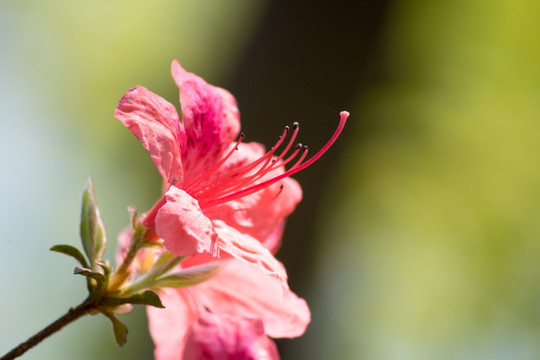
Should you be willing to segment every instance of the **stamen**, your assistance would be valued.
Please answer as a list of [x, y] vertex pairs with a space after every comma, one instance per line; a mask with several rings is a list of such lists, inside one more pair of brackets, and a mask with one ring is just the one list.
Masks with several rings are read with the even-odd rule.
[[[198, 188], [192, 189], [188, 192], [194, 197], [198, 199], [204, 198], [204, 194], [211, 189], [218, 191], [217, 189], [224, 190], [224, 186], [237, 179], [235, 179], [238, 175], [247, 173], [255, 168], [264, 161], [267, 161], [263, 166], [264, 169], [272, 158], [273, 155], [283, 142], [290, 130], [289, 126], [286, 126], [282, 135], [278, 137], [278, 140], [274, 146], [265, 154], [257, 160], [244, 166], [234, 170], [234, 172], [225, 175], [217, 179], [213, 179], [211, 183], [206, 183], [202, 182]], [[211, 195], [215, 199], [215, 193]], [[224, 162], [221, 160], [219, 166]], [[217, 170], [215, 166], [213, 170]]]
[[289, 157], [282, 161], [278, 163], [273, 164], [271, 170], [274, 170], [279, 167], [284, 166], [287, 164], [297, 156], [300, 151], [303, 147], [301, 143], [300, 143], [295, 146], [295, 150]]
[[211, 207], [230, 201], [244, 197], [261, 190], [271, 185], [284, 178], [292, 175], [304, 169], [312, 164], [320, 158], [333, 144], [338, 138], [344, 127], [349, 114], [348, 112], [344, 111], [340, 113], [340, 121], [336, 130], [328, 142], [312, 157], [304, 163], [301, 163], [307, 154], [307, 147], [304, 146], [302, 155], [300, 159], [302, 161], [297, 161], [293, 167], [281, 174], [273, 178], [231, 194], [218, 198], [214, 198], [213, 200], [204, 202], [199, 201], [199, 205], [206, 208]]
[[[267, 205], [263, 204], [260, 203], [256, 205], [243, 208], [235, 208], [237, 209], [222, 207], [224, 206], [214, 206], [210, 209], [206, 210], [203, 212], [207, 215], [218, 213], [223, 214], [223, 213], [227, 213], [254, 210], [265, 206]], [[281, 194], [282, 194], [284, 188], [284, 184], [281, 184], [278, 190], [273, 199], [274, 200]]]
[[190, 191], [190, 187], [194, 184], [208, 176], [213, 172], [219, 168], [238, 148], [239, 144], [244, 140], [245, 136], [246, 135], [242, 132], [239, 137], [237, 141], [235, 146], [230, 150], [228, 154], [215, 165], [212, 168], [205, 172], [190, 183], [185, 189], [185, 191], [189, 193]]
[[275, 161], [276, 162], [280, 161], [290, 149], [295, 140], [299, 130], [299, 125], [296, 121], [293, 125], [293, 133], [290, 140], [286, 147], [278, 157]]
[[[234, 184], [230, 184], [234, 181], [232, 178], [225, 183], [229, 183], [231, 186], [224, 186], [224, 183], [219, 184], [218, 188], [213, 188], [211, 194], [208, 194], [207, 198], [210, 197], [213, 199], [226, 195], [244, 187], [246, 184], [253, 183], [271, 171], [281, 166], [284, 166], [291, 159], [295, 157], [298, 151], [296, 151], [284, 162], [279, 162], [291, 147], [297, 135], [299, 127], [298, 123], [293, 124], [294, 132], [286, 147], [277, 158], [268, 157], [267, 161], [264, 163], [258, 171], [251, 175], [241, 178], [233, 179], [237, 180]], [[203, 202], [205, 197], [203, 195], [198, 197], [199, 202]], [[280, 145], [272, 147], [271, 151], [275, 152]], [[288, 133], [289, 130], [288, 125], [285, 129]], [[278, 140], [285, 139], [281, 135]], [[250, 170], [256, 168], [253, 165]], [[256, 162], [253, 164], [257, 165], [260, 163]], [[243, 174], [247, 175], [247, 171]], [[296, 148], [299, 148], [298, 144]], [[269, 156], [269, 153], [265, 154]]]

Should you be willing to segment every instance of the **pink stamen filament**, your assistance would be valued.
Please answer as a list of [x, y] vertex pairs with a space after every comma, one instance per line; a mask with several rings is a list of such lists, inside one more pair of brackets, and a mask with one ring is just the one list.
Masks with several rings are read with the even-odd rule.
[[[293, 124], [294, 131], [286, 147], [277, 158], [272, 158], [272, 156], [284, 140], [283, 134], [279, 139], [278, 143], [266, 154], [262, 158], [268, 156], [267, 160], [261, 168], [251, 175], [247, 175], [247, 171], [241, 170], [243, 177], [235, 178], [229, 175], [227, 181], [219, 184], [215, 187], [211, 189], [208, 186], [205, 190], [213, 190], [201, 193], [196, 197], [200, 203], [208, 199], [212, 200], [243, 188], [247, 184], [253, 183], [264, 176], [271, 171], [279, 167], [284, 165], [298, 154], [298, 150], [301, 145], [297, 145], [295, 152], [284, 162], [280, 161], [290, 149], [298, 133], [299, 126], [297, 122]], [[249, 166], [249, 170], [256, 167], [261, 162], [257, 161], [253, 163], [256, 166]], [[286, 126], [286, 130], [288, 134], [289, 128]]]
[[271, 170], [273, 170], [279, 167], [283, 166], [287, 164], [293, 159], [297, 156], [301, 149], [303, 149], [303, 147], [301, 143], [297, 144], [294, 151], [289, 157], [284, 160], [277, 162], [279, 161], [274, 162], [272, 166]]
[[[204, 198], [204, 194], [208, 194], [212, 189], [212, 198], [215, 198], [218, 191], [223, 192], [229, 192], [225, 186], [236, 180], [241, 180], [237, 176], [246, 174], [257, 167], [261, 163], [267, 161], [257, 173], [251, 175], [251, 177], [255, 176], [260, 171], [265, 168], [271, 161], [273, 155], [283, 142], [285, 138], [290, 130], [288, 126], [286, 126], [283, 133], [279, 138], [275, 145], [265, 154], [257, 160], [244, 166], [234, 170], [234, 172], [225, 175], [219, 178], [214, 180], [210, 183], [201, 183], [199, 187], [186, 192], [190, 193], [195, 198], [200, 199]], [[236, 181], [233, 185], [239, 184]]]
[[[295, 151], [285, 161], [279, 161], [291, 147], [298, 131], [298, 124], [295, 122], [295, 132], [289, 141], [287, 146], [278, 158], [273, 159], [269, 157], [264, 165], [255, 173], [250, 176], [247, 176], [242, 179], [233, 179], [232, 177], [226, 182], [230, 183], [234, 180], [239, 180], [235, 183], [228, 187], [223, 186], [223, 184], [219, 184], [220, 188], [214, 188], [211, 194], [206, 193], [206, 197], [213, 199], [231, 192], [237, 189], [242, 188], [245, 184], [252, 183], [261, 178], [268, 173], [290, 162], [299, 152], [302, 145], [298, 144], [295, 148]], [[278, 148], [274, 147], [265, 156], [273, 152]], [[198, 197], [199, 201], [203, 200], [205, 198], [204, 193], [202, 197]]]
[[261, 190], [277, 182], [282, 179], [292, 175], [308, 167], [320, 158], [333, 144], [338, 138], [344, 127], [349, 114], [350, 113], [344, 111], [340, 113], [340, 121], [336, 130], [328, 142], [312, 157], [304, 163], [300, 164], [304, 159], [307, 153], [305, 147], [301, 158], [295, 164], [295, 165], [282, 174], [263, 182], [246, 188], [228, 195], [217, 198], [213, 197], [212, 200], [206, 201], [199, 199], [199, 204], [201, 208], [208, 208], [244, 197]]
[[[206, 215], [210, 215], [216, 213], [228, 213], [233, 212], [248, 211], [257, 209], [266, 206], [265, 204], [258, 204], [253, 206], [242, 208], [236, 208], [236, 209], [224, 207], [215, 206], [208, 210], [204, 210]], [[284, 186], [282, 183], [277, 193], [274, 197], [274, 200], [283, 192]]]
[[296, 121], [293, 125], [293, 128], [294, 130], [290, 140], [289, 141], [286, 147], [282, 152], [275, 160], [277, 162], [279, 162], [285, 155], [290, 149], [295, 140], [299, 130], [299, 125]]
[[[207, 191], [197, 197], [200, 201], [206, 198], [215, 198], [224, 195], [233, 191], [236, 189], [241, 188], [248, 183], [253, 183], [257, 179], [263, 177], [267, 172], [268, 164], [272, 163], [272, 159], [270, 156], [259, 170], [253, 174], [249, 176], [241, 177], [231, 177], [226, 181], [217, 185], [214, 189], [206, 189], [212, 191]], [[243, 176], [247, 174], [242, 174]]]
[[186, 193], [192, 191], [191, 186], [197, 183], [201, 180], [208, 176], [213, 172], [219, 168], [238, 148], [239, 144], [243, 141], [245, 137], [245, 133], [241, 133], [240, 136], [235, 145], [223, 159], [222, 159], [214, 166], [209, 170], [205, 172], [190, 183], [185, 189]]

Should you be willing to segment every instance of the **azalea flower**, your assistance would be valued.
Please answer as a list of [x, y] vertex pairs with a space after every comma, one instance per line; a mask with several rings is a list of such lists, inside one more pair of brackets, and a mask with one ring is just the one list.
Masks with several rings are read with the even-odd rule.
[[[178, 265], [178, 269], [189, 270], [205, 264], [219, 264], [220, 268], [212, 278], [198, 285], [177, 289], [166, 288], [160, 291], [160, 298], [166, 309], [148, 308], [150, 332], [156, 345], [155, 355], [158, 360], [179, 359], [184, 351], [187, 330], [208, 310], [220, 315], [260, 319], [264, 324], [265, 332], [272, 337], [294, 337], [302, 334], [310, 320], [310, 313], [306, 303], [289, 290], [284, 266], [272, 255], [279, 247], [285, 220], [301, 199], [302, 193], [298, 182], [288, 177], [315, 162], [336, 141], [349, 114], [342, 111], [338, 128], [330, 140], [316, 155], [306, 160], [307, 148], [294, 143], [299, 130], [298, 125], [285, 129], [275, 145], [268, 152], [258, 143], [242, 143], [244, 136], [239, 134], [239, 115], [235, 99], [226, 90], [209, 85], [201, 78], [184, 70], [175, 60], [172, 65], [172, 75], [180, 89], [182, 121], [173, 105], [141, 86], [134, 87], [120, 99], [115, 115], [142, 143], [149, 152], [165, 183], [165, 194], [144, 217], [143, 224], [148, 230], [147, 236], [163, 239], [166, 249], [185, 259]], [[137, 258], [133, 266], [142, 268], [141, 259]]]
[[[159, 96], [140, 86], [136, 86], [123, 96], [119, 102], [115, 115], [142, 143], [149, 152], [168, 189], [163, 197], [146, 216], [144, 225], [163, 239], [166, 248], [179, 256], [189, 256], [201, 253], [208, 253], [218, 257], [221, 250], [225, 257], [231, 256], [252, 265], [286, 285], [286, 275], [280, 263], [274, 258], [269, 250], [276, 251], [279, 246], [280, 236], [286, 219], [301, 199], [302, 193], [299, 184], [289, 176], [305, 168], [318, 159], [336, 140], [349, 114], [342, 111], [338, 129], [325, 147], [309, 160], [303, 162], [307, 154], [307, 147], [293, 146], [298, 130], [298, 124], [294, 125], [292, 130], [287, 127], [278, 141], [271, 150], [265, 153], [263, 146], [257, 143], [242, 143], [243, 135], [236, 142], [240, 127], [239, 114], [234, 97], [226, 90], [209, 85], [201, 78], [184, 70], [176, 60], [172, 64], [172, 75], [180, 90], [180, 100], [182, 111], [182, 123], [174, 106]], [[287, 171], [284, 167], [287, 163], [294, 163]]]
[[187, 337], [183, 360], [209, 360], [213, 359], [230, 360], [279, 360], [279, 354], [275, 343], [265, 335], [263, 323], [257, 319], [241, 318], [221, 315], [205, 312], [201, 316], [191, 327]]

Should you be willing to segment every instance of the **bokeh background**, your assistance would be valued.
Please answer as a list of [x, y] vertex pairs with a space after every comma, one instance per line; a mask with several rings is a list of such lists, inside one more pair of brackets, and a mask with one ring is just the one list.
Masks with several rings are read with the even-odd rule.
[[[0, 3], [0, 353], [5, 353], [85, 298], [84, 280], [72, 275], [73, 260], [47, 250], [56, 243], [78, 244], [80, 194], [89, 174], [93, 176], [100, 208], [108, 227], [110, 246], [108, 257], [112, 259], [116, 234], [128, 223], [127, 204], [147, 210], [159, 196], [160, 178], [144, 149], [112, 115], [121, 95], [138, 83], [177, 104], [177, 91], [168, 71], [173, 58], [211, 83], [227, 88], [238, 98], [246, 140], [271, 144], [286, 123], [301, 122], [301, 141], [318, 150], [334, 131], [340, 110], [352, 112], [344, 135], [323, 159], [296, 177], [304, 186], [304, 200], [290, 219], [279, 257], [289, 269], [291, 288], [308, 300], [313, 312], [313, 321], [303, 338], [278, 341], [283, 359], [364, 359], [368, 360], [495, 359], [540, 359], [540, 138], [540, 3], [529, 1], [450, 1], [390, 0], [313, 2], [308, 0], [152, 1], [4, 1]], [[123, 317], [131, 332], [123, 349], [116, 347], [108, 321], [100, 316], [82, 318], [26, 354], [23, 359], [150, 359], [153, 353], [143, 308]]]

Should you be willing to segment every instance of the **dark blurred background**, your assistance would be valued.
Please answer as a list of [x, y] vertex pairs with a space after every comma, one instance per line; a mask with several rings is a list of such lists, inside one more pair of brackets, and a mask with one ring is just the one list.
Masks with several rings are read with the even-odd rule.
[[[0, 299], [0, 353], [4, 353], [84, 299], [84, 282], [71, 275], [73, 261], [47, 250], [56, 243], [77, 244], [80, 193], [89, 173], [94, 177], [99, 204], [109, 230], [109, 257], [112, 261], [116, 234], [128, 223], [127, 205], [135, 204], [143, 212], [159, 197], [160, 179], [145, 150], [112, 115], [121, 95], [138, 83], [178, 105], [178, 91], [168, 72], [172, 58], [213, 84], [229, 89], [237, 98], [247, 139], [271, 146], [285, 125], [300, 122], [300, 141], [316, 152], [332, 135], [342, 109], [352, 113], [344, 133], [331, 151], [314, 165], [295, 176], [304, 188], [304, 200], [289, 220], [278, 258], [288, 267], [291, 288], [308, 301], [313, 313], [312, 323], [303, 338], [278, 341], [283, 359], [540, 359], [539, 262], [540, 245], [539, 136], [540, 54], [540, 3], [508, 1], [335, 1], [331, 2], [242, 0], [226, 1], [98, 1], [90, 3], [62, 1], [0, 1], [0, 159], [3, 171], [0, 180]], [[153, 353], [143, 308], [123, 317], [131, 331], [125, 348], [116, 348], [108, 322], [102, 317], [87, 317], [73, 324], [25, 355], [25, 359], [149, 359]]]

